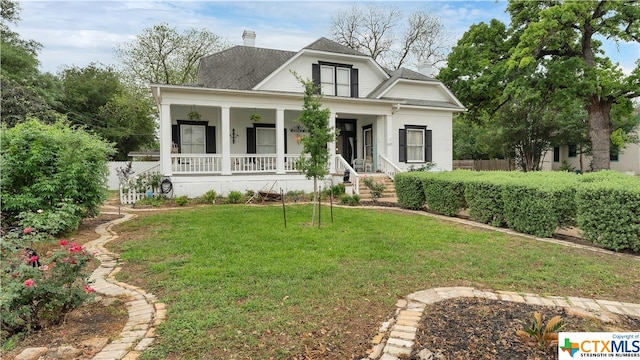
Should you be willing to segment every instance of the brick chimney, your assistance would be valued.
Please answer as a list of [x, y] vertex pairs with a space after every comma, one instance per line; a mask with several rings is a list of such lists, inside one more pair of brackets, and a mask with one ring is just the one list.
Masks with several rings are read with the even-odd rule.
[[248, 30], [244, 30], [242, 37], [244, 44], [244, 46], [255, 47], [255, 43], [256, 33], [253, 31]]

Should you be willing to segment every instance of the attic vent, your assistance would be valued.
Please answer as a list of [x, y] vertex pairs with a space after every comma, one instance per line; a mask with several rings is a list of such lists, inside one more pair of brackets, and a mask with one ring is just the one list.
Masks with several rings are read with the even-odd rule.
[[244, 30], [242, 37], [244, 44], [244, 46], [255, 47], [255, 43], [256, 33], [253, 31], [248, 30]]

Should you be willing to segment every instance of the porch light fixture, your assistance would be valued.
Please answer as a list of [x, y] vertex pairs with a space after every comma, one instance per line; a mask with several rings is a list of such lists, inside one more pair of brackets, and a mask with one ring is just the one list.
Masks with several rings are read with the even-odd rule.
[[301, 138], [302, 140], [302, 137], [300, 133], [299, 132], [296, 136], [296, 140], [297, 144], [300, 144]]
[[232, 137], [232, 143], [235, 144], [236, 139], [239, 135], [236, 132], [234, 127], [232, 130], [231, 139]]

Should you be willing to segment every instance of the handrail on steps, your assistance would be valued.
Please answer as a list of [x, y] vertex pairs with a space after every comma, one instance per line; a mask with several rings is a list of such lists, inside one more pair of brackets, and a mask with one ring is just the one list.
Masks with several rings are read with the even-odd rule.
[[349, 170], [351, 181], [353, 185], [353, 194], [360, 194], [359, 190], [360, 176], [343, 157], [341, 154], [336, 154], [335, 160], [336, 158], [335, 171], [338, 172], [344, 172], [345, 170]]

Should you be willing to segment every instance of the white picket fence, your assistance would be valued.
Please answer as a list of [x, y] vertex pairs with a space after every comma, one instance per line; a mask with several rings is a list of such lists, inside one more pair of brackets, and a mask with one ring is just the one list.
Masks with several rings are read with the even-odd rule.
[[148, 196], [147, 193], [144, 193], [138, 192], [134, 189], [127, 189], [126, 193], [121, 187], [120, 192], [120, 203], [123, 205], [127, 205], [134, 204], [140, 200], [145, 198]]
[[[117, 174], [117, 169], [127, 167], [129, 163], [128, 161], [112, 161], [108, 163], [109, 169], [109, 175], [107, 184], [109, 190], [119, 190], [120, 186], [119, 181]], [[134, 176], [139, 175], [147, 171], [153, 170], [155, 167], [159, 167], [159, 161], [133, 161], [132, 164], [132, 168], [134, 172]]]

